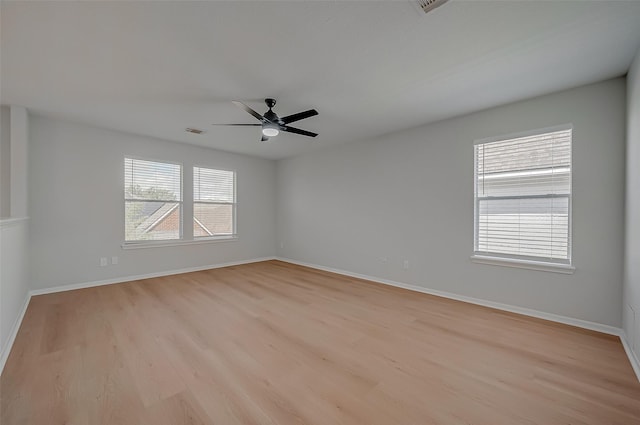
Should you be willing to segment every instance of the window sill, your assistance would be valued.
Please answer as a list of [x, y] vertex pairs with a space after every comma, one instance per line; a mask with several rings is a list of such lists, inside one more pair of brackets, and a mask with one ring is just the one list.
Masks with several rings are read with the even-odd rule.
[[470, 256], [472, 262], [476, 263], [518, 268], [542, 271], [566, 274], [573, 274], [575, 271], [575, 267], [567, 264], [561, 264], [538, 261], [504, 258], [487, 256], [475, 255]]
[[0, 218], [0, 228], [14, 226], [19, 224], [24, 221], [26, 221], [30, 218], [25, 216], [23, 217], [12, 217]]
[[189, 245], [194, 245], [225, 242], [231, 242], [239, 240], [237, 236], [217, 236], [219, 237], [201, 238], [193, 240], [177, 240], [155, 241], [126, 242], [121, 245], [122, 249], [128, 250], [131, 249], [141, 249], [152, 248], [167, 247]]

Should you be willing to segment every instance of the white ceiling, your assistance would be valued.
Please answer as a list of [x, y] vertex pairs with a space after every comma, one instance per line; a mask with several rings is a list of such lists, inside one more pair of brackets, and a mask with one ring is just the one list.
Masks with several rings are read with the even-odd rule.
[[[1, 102], [22, 105], [39, 114], [51, 115], [139, 134], [276, 159], [334, 144], [363, 139], [469, 112], [625, 74], [640, 43], [640, 1], [451, 1], [425, 16], [408, 0], [377, 2], [361, 1], [157, 2], [1, 2]], [[279, 100], [275, 110], [282, 116], [315, 107], [321, 115], [298, 122], [295, 126], [320, 133], [317, 139], [285, 134], [260, 144], [258, 127], [213, 127], [212, 122], [257, 122], [229, 101], [242, 100], [263, 114], [265, 96]], [[208, 132], [200, 136], [184, 133], [186, 127], [202, 128]]]

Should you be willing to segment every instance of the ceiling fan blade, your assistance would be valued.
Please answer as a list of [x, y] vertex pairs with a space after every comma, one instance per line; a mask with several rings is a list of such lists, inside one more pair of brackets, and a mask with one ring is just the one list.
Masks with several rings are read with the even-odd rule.
[[263, 142], [269, 141], [269, 137], [268, 137], [264, 135], [262, 135], [261, 140]]
[[282, 121], [286, 124], [297, 121], [317, 115], [318, 115], [318, 113], [315, 109], [312, 109], [294, 114], [281, 118]]
[[248, 106], [243, 103], [239, 101], [232, 101], [235, 105], [244, 110], [253, 116], [257, 119], [261, 121], [261, 122], [265, 120], [265, 118], [257, 112]]
[[308, 131], [292, 127], [286, 126], [282, 126], [281, 129], [283, 131], [302, 135], [310, 137], [315, 137], [319, 134]]
[[215, 123], [210, 125], [219, 126], [262, 126], [262, 124], [243, 124], [237, 123], [223, 124], [219, 124]]

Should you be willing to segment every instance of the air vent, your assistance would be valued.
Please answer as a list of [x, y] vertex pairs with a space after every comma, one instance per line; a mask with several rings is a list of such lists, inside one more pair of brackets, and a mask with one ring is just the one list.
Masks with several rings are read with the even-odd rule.
[[427, 13], [436, 8], [442, 5], [448, 1], [449, 0], [414, 0], [424, 13]]
[[189, 133], [197, 134], [199, 135], [205, 133], [205, 131], [203, 130], [198, 129], [194, 128], [186, 128], [185, 131]]

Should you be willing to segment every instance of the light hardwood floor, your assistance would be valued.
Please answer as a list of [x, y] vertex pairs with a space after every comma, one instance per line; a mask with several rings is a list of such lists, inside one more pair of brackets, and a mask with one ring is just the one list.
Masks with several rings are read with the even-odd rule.
[[640, 388], [619, 340], [615, 337], [275, 261], [259, 263], [33, 297], [0, 381], [1, 425], [45, 425], [320, 424], [443, 424], [505, 425], [528, 424], [640, 424]]

